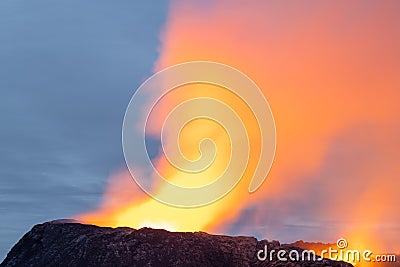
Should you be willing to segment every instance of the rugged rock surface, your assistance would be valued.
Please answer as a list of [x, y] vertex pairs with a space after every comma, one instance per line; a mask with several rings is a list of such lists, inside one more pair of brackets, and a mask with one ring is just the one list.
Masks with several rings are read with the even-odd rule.
[[287, 261], [280, 261], [275, 257], [271, 260], [259, 261], [256, 253], [266, 245], [269, 251], [283, 249], [295, 249], [301, 253], [301, 249], [282, 246], [276, 241], [269, 242], [265, 240], [259, 241], [252, 237], [237, 237], [214, 235], [201, 232], [189, 233], [172, 232], [147, 228], [136, 230], [129, 228], [111, 228], [80, 224], [67, 221], [59, 221], [36, 225], [14, 246], [0, 266], [275, 266], [310, 267], [319, 266], [346, 267], [352, 265], [341, 262], [336, 262], [324, 259], [320, 261], [299, 261], [295, 262]]

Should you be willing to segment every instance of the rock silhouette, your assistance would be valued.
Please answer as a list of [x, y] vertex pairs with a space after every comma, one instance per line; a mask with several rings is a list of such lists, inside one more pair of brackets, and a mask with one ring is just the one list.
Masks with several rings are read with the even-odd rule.
[[283, 246], [277, 241], [269, 242], [265, 240], [258, 241], [255, 237], [213, 235], [202, 232], [169, 232], [165, 230], [146, 228], [137, 230], [125, 227], [113, 228], [82, 224], [66, 220], [61, 220], [37, 225], [24, 235], [20, 240], [11, 250], [0, 266], [131, 266], [274, 266], [311, 267], [318, 266], [345, 267], [353, 265], [342, 262], [337, 262], [326, 259], [315, 261], [282, 261], [277, 259], [275, 254], [272, 260], [268, 257], [263, 261], [257, 258], [257, 252], [267, 247], [268, 251], [283, 249], [287, 251], [294, 249], [301, 253], [301, 248]]

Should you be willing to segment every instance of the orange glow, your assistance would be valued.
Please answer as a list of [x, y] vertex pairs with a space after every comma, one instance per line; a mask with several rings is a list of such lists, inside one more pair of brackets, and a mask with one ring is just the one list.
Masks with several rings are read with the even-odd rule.
[[[294, 218], [312, 221], [340, 221], [333, 234], [320, 233], [326, 241], [332, 241], [343, 235], [357, 249], [400, 251], [399, 235], [400, 216], [397, 211], [400, 200], [399, 159], [400, 107], [400, 65], [399, 4], [395, 1], [365, 4], [360, 1], [318, 1], [303, 3], [292, 1], [290, 5], [281, 1], [247, 1], [245, 5], [235, 1], [222, 0], [203, 3], [199, 1], [172, 1], [166, 26], [162, 36], [162, 46], [155, 70], [187, 61], [204, 60], [220, 62], [234, 67], [246, 74], [262, 89], [274, 114], [277, 130], [277, 153], [272, 170], [263, 186], [253, 194], [247, 194], [247, 187], [256, 162], [251, 162], [244, 177], [231, 193], [219, 201], [207, 206], [191, 209], [181, 209], [164, 205], [143, 194], [131, 180], [128, 173], [119, 174], [125, 184], [122, 191], [106, 192], [104, 204], [96, 211], [80, 216], [83, 221], [100, 225], [141, 227], [146, 225], [181, 231], [203, 230], [220, 233], [227, 224], [240, 219], [240, 213], [244, 207], [254, 206], [258, 212], [256, 218], [246, 222], [251, 227], [263, 224], [263, 215], [269, 211], [263, 209], [263, 203], [270, 203], [284, 215], [281, 222], [293, 217], [293, 210], [281, 200], [288, 195], [297, 203], [312, 203], [305, 210], [314, 210], [311, 218]], [[228, 149], [222, 129], [199, 122], [201, 127], [187, 128], [180, 142], [186, 155], [196, 158], [198, 151], [189, 145], [200, 137], [209, 136], [216, 141], [220, 149]], [[162, 121], [168, 110], [183, 100], [198, 96], [198, 91], [177, 91], [159, 105], [162, 112], [150, 118], [153, 133], [159, 133]], [[212, 88], [204, 87], [200, 94], [214, 95], [235, 107], [245, 118], [249, 116], [248, 109], [229, 95], [221, 95]], [[171, 182], [188, 183], [187, 177], [178, 175], [161, 156], [157, 162], [162, 171], [171, 175]], [[225, 153], [221, 152], [222, 160], [207, 174], [191, 184], [207, 182], [223, 169]], [[253, 120], [246, 120], [254, 154], [260, 152]], [[351, 149], [354, 155], [346, 161], [329, 156], [331, 151]], [[310, 192], [310, 185], [322, 185], [316, 191], [329, 187], [331, 191], [323, 198], [313, 201], [315, 192]], [[118, 205], [108, 205], [114, 199], [133, 191], [138, 198], [132, 200], [126, 199]], [[326, 166], [334, 166], [331, 171], [348, 175], [345, 181], [340, 177], [322, 176]], [[342, 146], [341, 139], [355, 147]], [[275, 233], [264, 232], [266, 238]]]
[[[89, 223], [111, 226], [128, 226], [136, 228], [145, 227], [163, 228], [173, 231], [196, 231], [205, 230], [217, 223], [216, 218], [234, 217], [235, 213], [231, 206], [240, 207], [243, 203], [242, 199], [248, 194], [247, 190], [250, 179], [257, 162], [253, 160], [249, 164], [244, 177], [230, 194], [218, 201], [198, 208], [182, 208], [165, 205], [138, 192], [128, 172], [120, 174], [118, 178], [112, 180], [110, 185], [117, 185], [122, 182], [124, 184], [106, 192], [105, 203], [99, 211], [79, 216], [80, 220]], [[210, 121], [198, 119], [183, 127], [179, 142], [183, 153], [187, 158], [192, 159], [199, 157], [197, 146], [202, 138], [211, 137], [215, 143], [218, 149], [217, 157], [212, 166], [203, 172], [191, 175], [181, 173], [169, 164], [163, 155], [157, 159], [158, 170], [173, 183], [190, 187], [206, 184], [218, 177], [225, 169], [231, 151], [229, 138], [223, 128], [219, 125]], [[207, 96], [219, 99], [223, 99], [226, 104], [237, 110], [248, 129], [256, 129], [257, 125], [249, 107], [236, 96], [228, 91], [219, 91], [212, 85], [199, 84], [190, 86], [200, 87], [200, 90], [189, 91], [186, 85], [175, 90], [168, 95], [169, 101], [162, 100], [155, 109], [162, 110], [169, 106], [174, 107], [178, 103], [194, 97]], [[112, 207], [106, 207], [109, 200], [128, 194], [135, 192], [141, 197], [132, 202], [128, 200]], [[158, 132], [167, 114], [152, 114], [149, 119], [152, 124], [152, 132]], [[259, 131], [253, 131], [249, 136], [254, 153], [259, 153]], [[159, 193], [163, 193], [163, 188], [159, 188]], [[174, 142], [170, 139], [166, 144]]]

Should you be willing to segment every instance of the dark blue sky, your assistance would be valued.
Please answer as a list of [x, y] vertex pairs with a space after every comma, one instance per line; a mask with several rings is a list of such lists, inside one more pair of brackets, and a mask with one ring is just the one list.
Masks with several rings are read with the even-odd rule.
[[153, 64], [157, 58], [157, 50], [160, 44], [159, 35], [165, 22], [168, 7], [165, 1], [152, 2], [148, 1], [58, 1], [42, 0], [34, 1], [2, 0], [0, 4], [0, 120], [1, 124], [0, 139], [0, 260], [4, 257], [14, 243], [36, 223], [59, 218], [66, 218], [97, 206], [110, 173], [124, 166], [121, 145], [121, 125], [125, 109], [136, 87], [152, 73]]

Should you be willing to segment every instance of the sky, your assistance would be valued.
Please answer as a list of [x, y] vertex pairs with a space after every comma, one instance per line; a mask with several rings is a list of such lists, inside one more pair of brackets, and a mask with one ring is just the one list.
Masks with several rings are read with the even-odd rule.
[[[262, 90], [274, 114], [277, 131], [277, 150], [274, 164], [264, 186], [251, 196], [237, 191], [222, 200], [224, 210], [216, 209], [209, 215], [212, 223], [201, 229], [216, 233], [249, 235], [288, 242], [299, 240], [333, 242], [341, 236], [382, 249], [399, 251], [400, 218], [398, 212], [400, 125], [399, 112], [400, 34], [399, 3], [395, 1], [265, 1], [247, 1], [245, 6], [238, 1], [174, 1], [157, 5], [144, 2], [97, 3], [72, 1], [61, 4], [48, 1], [25, 3], [5, 0], [0, 3], [0, 102], [2, 129], [0, 133], [0, 207], [3, 215], [0, 219], [0, 254], [4, 255], [20, 236], [38, 222], [71, 217], [100, 209], [97, 213], [111, 220], [110, 214], [102, 212], [101, 203], [113, 203], [113, 197], [123, 197], [126, 204], [118, 203], [121, 209], [132, 208], [132, 212], [143, 203], [159, 210], [159, 215], [166, 211], [141, 195], [125, 168], [121, 145], [121, 126], [125, 109], [135, 89], [153, 72], [174, 64], [195, 60], [209, 60], [231, 65], [251, 77]], [[142, 199], [138, 202], [133, 201], [139, 194]]]
[[100, 200], [109, 174], [125, 166], [121, 146], [121, 126], [125, 109], [134, 91], [142, 81], [152, 73], [154, 63], [157, 58], [160, 43], [159, 36], [165, 22], [168, 4], [161, 0], [155, 4], [148, 1], [120, 1], [116, 3], [108, 1], [21, 1], [5, 0], [0, 2], [0, 209], [0, 258], [4, 258], [14, 243], [35, 224], [59, 218], [70, 218], [75, 214], [94, 208]]

